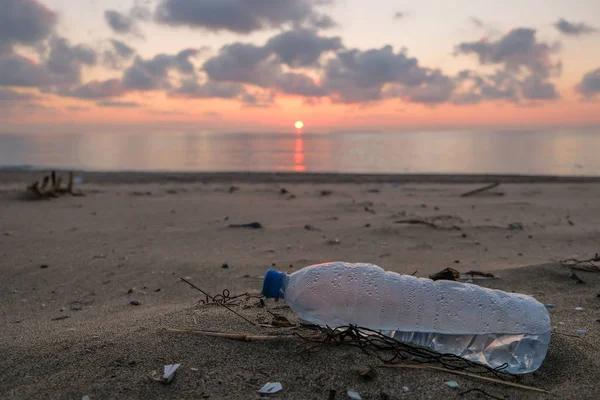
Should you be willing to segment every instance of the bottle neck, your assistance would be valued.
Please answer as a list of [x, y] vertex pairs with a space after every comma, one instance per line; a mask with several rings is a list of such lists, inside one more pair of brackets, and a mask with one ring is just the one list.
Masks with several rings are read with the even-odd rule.
[[285, 298], [285, 291], [286, 291], [289, 279], [289, 277], [288, 275], [284, 273], [282, 277], [279, 289], [279, 297], [281, 298]]

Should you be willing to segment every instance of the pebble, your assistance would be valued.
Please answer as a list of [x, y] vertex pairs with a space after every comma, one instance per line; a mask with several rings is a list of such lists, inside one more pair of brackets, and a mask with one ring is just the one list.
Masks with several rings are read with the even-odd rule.
[[582, 311], [585, 309], [582, 307], [577, 307], [576, 306], [575, 311]]
[[141, 302], [137, 300], [131, 300], [130, 303], [130, 305], [137, 306], [141, 305]]
[[408, 392], [409, 390], [410, 389], [406, 386], [403, 386], [402, 389], [404, 392]]
[[222, 266], [223, 269], [228, 269], [229, 267], [230, 266], [226, 263], [223, 263]]
[[582, 330], [577, 330], [577, 333], [582, 334], [586, 334], [589, 332], [586, 330], [580, 329]]

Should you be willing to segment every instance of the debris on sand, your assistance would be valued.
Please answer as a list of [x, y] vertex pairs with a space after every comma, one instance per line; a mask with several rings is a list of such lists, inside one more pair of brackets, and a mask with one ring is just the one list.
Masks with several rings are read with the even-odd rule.
[[479, 280], [498, 279], [498, 277], [491, 273], [489, 273], [478, 271], [473, 270], [465, 273], [461, 273], [460, 275], [460, 279], [463, 280]]
[[304, 227], [305, 230], [312, 231], [322, 231], [322, 230], [312, 225], [308, 224], [307, 223]]
[[424, 225], [435, 229], [448, 230], [455, 230], [462, 231], [461, 227], [451, 224], [454, 222], [463, 222], [463, 220], [459, 217], [448, 215], [441, 215], [425, 218], [412, 218], [394, 221], [397, 224]]
[[447, 268], [443, 270], [429, 276], [429, 278], [435, 281], [440, 280], [445, 280], [458, 281], [460, 278], [460, 273], [455, 269], [451, 268]]
[[575, 272], [571, 270], [570, 275], [569, 273], [569, 278], [575, 281], [577, 285], [578, 284], [585, 284], [585, 281], [578, 276]]
[[260, 389], [259, 389], [258, 393], [265, 394], [272, 394], [277, 393], [283, 390], [282, 384], [279, 382], [268, 382]]
[[241, 224], [231, 224], [230, 223], [229, 228], [241, 228], [258, 229], [262, 229], [263, 227], [263, 225], [259, 222], [251, 222], [253, 223]]
[[362, 400], [362, 399], [361, 395], [357, 392], [349, 390], [348, 389], [347, 394], [348, 398], [355, 400]]
[[508, 225], [508, 229], [511, 230], [524, 230], [524, 227], [522, 223], [518, 222], [513, 222]]
[[[476, 195], [485, 192], [494, 188], [498, 187], [500, 184], [499, 182], [495, 182], [493, 183], [485, 186], [465, 193], [461, 194], [460, 197], [468, 197]], [[492, 192], [494, 193], [489, 193], [489, 194], [497, 196], [502, 196], [505, 194], [501, 192]]]
[[296, 325], [291, 322], [284, 316], [278, 314], [274, 314], [273, 317], [273, 321], [272, 319], [271, 325], [275, 327], [292, 327]]
[[171, 383], [174, 379], [175, 373], [179, 368], [182, 364], [170, 364], [168, 365], [164, 365], [162, 374], [155, 372], [151, 378], [153, 380], [160, 383], [167, 384]]
[[580, 260], [573, 258], [568, 259], [559, 261], [563, 267], [568, 267], [572, 269], [580, 270], [590, 272], [600, 272], [600, 254], [596, 253], [594, 257], [586, 260]]
[[453, 388], [460, 388], [460, 385], [455, 381], [446, 381], [445, 383], [448, 387]]
[[62, 196], [67, 194], [74, 196], [85, 196], [82, 192], [74, 190], [74, 173], [69, 171], [67, 186], [63, 187], [62, 184], [62, 178], [56, 176], [56, 171], [51, 171], [51, 176], [45, 176], [41, 184], [40, 184], [38, 180], [27, 186], [26, 191], [36, 196], [36, 198], [43, 198], [48, 199]]

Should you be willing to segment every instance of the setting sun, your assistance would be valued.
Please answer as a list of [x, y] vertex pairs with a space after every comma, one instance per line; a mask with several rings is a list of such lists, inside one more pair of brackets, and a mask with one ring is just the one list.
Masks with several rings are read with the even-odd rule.
[[304, 123], [301, 121], [296, 121], [294, 125], [296, 129], [302, 129], [304, 127]]

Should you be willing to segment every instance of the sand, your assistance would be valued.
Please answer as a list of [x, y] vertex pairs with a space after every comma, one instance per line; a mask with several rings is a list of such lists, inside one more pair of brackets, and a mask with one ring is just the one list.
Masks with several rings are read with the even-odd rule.
[[[185, 277], [213, 295], [229, 289], [232, 294], [260, 290], [264, 273], [273, 266], [288, 273], [315, 263], [328, 261], [371, 262], [393, 271], [425, 277], [444, 268], [492, 272], [500, 278], [476, 284], [529, 294], [556, 307], [550, 310], [555, 332], [547, 358], [540, 370], [521, 379], [521, 383], [546, 389], [559, 398], [598, 398], [600, 390], [595, 378], [600, 372], [600, 274], [577, 272], [587, 283], [578, 285], [558, 262], [568, 258], [589, 258], [600, 250], [600, 184], [598, 180], [530, 177], [451, 177], [253, 174], [143, 174], [87, 173], [81, 189], [88, 195], [35, 201], [21, 197], [25, 184], [41, 177], [33, 172], [0, 172], [0, 398], [105, 399], [155, 398], [198, 399], [205, 395], [215, 399], [252, 399], [265, 382], [280, 381], [285, 390], [272, 398], [289, 399], [325, 399], [334, 388], [340, 400], [348, 389], [356, 390], [366, 399], [379, 399], [382, 390], [394, 398], [430, 399], [455, 397], [464, 390], [478, 388], [500, 398], [544, 398], [551, 397], [438, 372], [414, 370], [379, 370], [372, 381], [364, 381], [356, 370], [381, 363], [353, 348], [334, 347], [309, 355], [298, 355], [297, 340], [251, 343], [165, 332], [166, 328], [185, 328], [261, 334], [282, 333], [285, 329], [255, 327], [218, 306], [195, 305], [203, 297], [178, 279]], [[172, 385], [150, 382], [147, 375], [172, 362], [183, 363]], [[488, 193], [462, 199], [461, 194], [491, 180], [504, 182], [491, 192], [503, 192], [503, 197]], [[269, 320], [267, 311], [253, 306], [235, 308], [250, 320]], [[395, 223], [409, 218], [433, 221], [437, 227]], [[258, 221], [264, 229], [231, 229], [228, 225]], [[266, 304], [296, 322], [295, 316], [278, 302]], [[462, 388], [453, 390], [443, 383], [455, 379]], [[512, 222], [522, 222], [524, 230], [507, 229]], [[478, 398], [473, 392], [460, 398]]]

